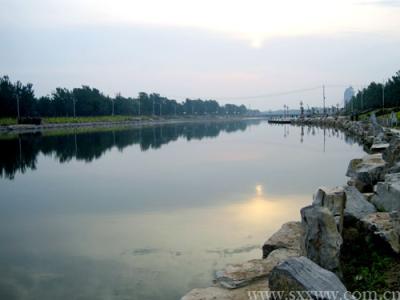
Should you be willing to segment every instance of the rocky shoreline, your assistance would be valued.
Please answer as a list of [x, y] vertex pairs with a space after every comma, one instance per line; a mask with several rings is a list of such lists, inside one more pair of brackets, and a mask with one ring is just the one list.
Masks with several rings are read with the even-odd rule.
[[[345, 118], [315, 118], [295, 121], [295, 125], [307, 126], [322, 126], [336, 128], [354, 136], [364, 147], [368, 155], [350, 160], [346, 175], [351, 178], [345, 185], [336, 187], [319, 187], [315, 193], [311, 205], [301, 209], [301, 222], [287, 222], [262, 245], [262, 258], [252, 260], [239, 264], [228, 264], [224, 269], [216, 271], [214, 284], [207, 288], [197, 288], [184, 295], [181, 300], [203, 300], [220, 299], [224, 300], [265, 299], [266, 291], [284, 291], [288, 295], [290, 291], [338, 291], [337, 298], [344, 295], [347, 291], [398, 289], [400, 284], [400, 166], [400, 136], [391, 130], [367, 121], [351, 121]], [[318, 299], [324, 299], [324, 296], [314, 296]]]

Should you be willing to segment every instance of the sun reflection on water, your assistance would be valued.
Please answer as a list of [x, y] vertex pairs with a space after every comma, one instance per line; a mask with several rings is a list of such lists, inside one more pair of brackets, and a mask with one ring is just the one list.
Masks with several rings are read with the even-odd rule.
[[292, 195], [283, 196], [269, 195], [265, 193], [263, 185], [257, 184], [255, 187], [255, 193], [246, 200], [229, 206], [227, 208], [231, 216], [238, 220], [242, 224], [247, 226], [250, 225], [258, 225], [262, 224], [265, 229], [266, 225], [276, 228], [277, 224], [281, 224], [285, 220], [299, 220], [300, 216], [299, 217], [298, 205], [293, 205], [293, 202], [302, 203], [306, 205], [309, 201], [308, 197]]

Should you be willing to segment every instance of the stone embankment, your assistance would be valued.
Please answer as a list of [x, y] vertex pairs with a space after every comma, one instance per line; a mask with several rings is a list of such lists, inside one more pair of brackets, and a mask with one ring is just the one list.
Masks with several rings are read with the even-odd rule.
[[[301, 209], [301, 222], [289, 222], [282, 225], [281, 229], [270, 237], [262, 247], [262, 258], [238, 264], [232, 264], [216, 272], [214, 285], [210, 287], [194, 289], [184, 296], [181, 300], [203, 300], [220, 299], [225, 300], [262, 299], [261, 291], [338, 291], [338, 297], [342, 296], [351, 284], [345, 281], [353, 277], [361, 282], [366, 279], [361, 275], [353, 276], [357, 265], [358, 256], [372, 256], [379, 252], [398, 261], [400, 250], [400, 139], [398, 134], [369, 122], [353, 122], [343, 118], [326, 118], [300, 120], [295, 123], [300, 125], [336, 127], [357, 138], [364, 146], [368, 155], [350, 160], [346, 175], [351, 178], [345, 185], [336, 187], [319, 187], [315, 193], [311, 205]], [[396, 274], [396, 280], [399, 281], [400, 274]], [[325, 299], [321, 295], [314, 298]]]

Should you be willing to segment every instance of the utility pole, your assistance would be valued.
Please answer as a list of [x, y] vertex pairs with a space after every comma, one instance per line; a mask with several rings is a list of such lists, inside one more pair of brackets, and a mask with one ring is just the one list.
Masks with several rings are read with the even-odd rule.
[[75, 99], [74, 95], [72, 95], [73, 107], [73, 115], [75, 119], [76, 117], [76, 106]]
[[153, 98], [152, 105], [153, 103], [152, 108], [152, 114], [154, 117], [155, 113], [155, 105], [154, 96]]
[[138, 114], [140, 117], [141, 113], [141, 108], [140, 97], [138, 100]]
[[351, 101], [351, 112], [353, 115], [354, 107], [354, 103], [353, 99], [349, 100]]
[[325, 117], [326, 114], [325, 103], [326, 99], [325, 94], [325, 85], [322, 86], [323, 90], [323, 111]]
[[385, 86], [385, 81], [383, 81], [382, 86], [382, 107], [384, 112], [385, 104], [385, 90], [384, 92]]
[[112, 116], [114, 116], [114, 99], [111, 99], [112, 103]]
[[19, 96], [19, 92], [18, 89], [16, 94], [17, 104], [17, 117], [19, 121], [20, 118], [20, 105]]
[[364, 108], [364, 102], [363, 97], [364, 93], [364, 89], [362, 86], [361, 95], [361, 108], [362, 112]]

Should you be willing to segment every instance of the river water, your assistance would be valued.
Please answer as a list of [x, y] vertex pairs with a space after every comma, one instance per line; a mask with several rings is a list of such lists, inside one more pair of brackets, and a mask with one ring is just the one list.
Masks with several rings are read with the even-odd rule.
[[312, 194], [319, 185], [334, 186], [346, 183], [345, 171], [349, 160], [363, 155], [362, 147], [341, 133], [330, 129], [288, 126], [272, 126], [261, 120], [170, 125], [136, 129], [120, 128], [89, 132], [68, 131], [61, 133], [10, 135], [0, 135], [0, 299], [80, 300], [87, 299], [116, 299], [120, 300], [177, 299], [192, 288], [210, 286], [215, 270], [231, 262], [238, 262], [261, 257], [261, 244], [285, 222], [300, 219], [299, 209], [312, 201]]

